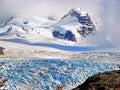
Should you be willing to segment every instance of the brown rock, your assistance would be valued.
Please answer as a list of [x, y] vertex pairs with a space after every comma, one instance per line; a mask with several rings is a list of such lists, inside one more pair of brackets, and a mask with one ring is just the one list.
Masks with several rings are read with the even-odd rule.
[[0, 55], [4, 55], [4, 51], [2, 51], [6, 48], [0, 47]]
[[84, 83], [80, 85], [76, 88], [72, 89], [73, 90], [120, 90], [120, 70], [116, 70], [114, 71], [102, 73], [100, 73], [91, 77], [88, 78]]
[[65, 86], [65, 84], [64, 84], [61, 86], [57, 87], [57, 90], [62, 90]]

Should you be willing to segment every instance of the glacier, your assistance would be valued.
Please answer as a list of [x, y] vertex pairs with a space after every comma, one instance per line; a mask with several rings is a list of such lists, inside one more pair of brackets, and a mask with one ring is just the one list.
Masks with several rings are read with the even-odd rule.
[[[107, 53], [106, 54], [102, 52], [102, 55], [99, 53], [94, 54], [86, 53], [86, 55], [81, 55], [76, 52], [87, 52], [114, 51], [118, 51], [113, 49], [112, 45], [110, 45], [110, 43], [105, 40], [105, 45], [101, 46], [100, 47], [101, 43], [99, 39], [93, 36], [97, 35], [95, 26], [94, 22], [87, 13], [74, 9], [72, 9], [58, 21], [54, 21], [38, 17], [39, 16], [32, 16], [22, 15], [10, 16], [0, 19], [0, 43], [1, 47], [5, 47], [6, 49], [5, 53], [6, 57], [15, 57], [13, 58], [0, 58], [0, 64], [3, 66], [0, 66], [0, 76], [3, 78], [7, 78], [8, 80], [6, 84], [5, 85], [5, 89], [8, 90], [28, 90], [32, 89], [37, 90], [56, 90], [57, 87], [61, 85], [65, 84], [65, 86], [62, 90], [69, 90], [77, 86], [85, 81], [88, 77], [98, 73], [108, 71], [115, 70], [120, 68], [119, 57], [119, 53], [114, 55], [110, 53], [111, 54]], [[93, 44], [89, 43], [89, 39], [91, 41], [97, 41], [97, 45], [96, 43]], [[48, 58], [46, 59], [28, 59], [30, 58]], [[76, 58], [79, 59], [79, 58], [83, 58], [84, 59], [76, 60], [72, 60]], [[70, 59], [71, 60], [61, 59], [66, 57]], [[58, 59], [51, 59], [53, 58], [60, 58]], [[25, 57], [30, 57], [26, 59]], [[59, 55], [59, 53], [63, 53]], [[50, 54], [52, 53], [53, 55]], [[72, 54], [67, 54], [70, 53]]]
[[[1, 58], [0, 60], [0, 64], [4, 65], [0, 67], [0, 76], [3, 78], [8, 78], [8, 80], [6, 84], [5, 85], [5, 89], [8, 90], [24, 90], [21, 88], [21, 84], [26, 86], [27, 89], [27, 85], [30, 85], [32, 89], [37, 90], [56, 90], [57, 86], [59, 86], [63, 84], [65, 84], [65, 88], [64, 86], [63, 90], [69, 90], [81, 83], [83, 83], [88, 77], [98, 73], [101, 72], [110, 71], [115, 70], [120, 68], [120, 64], [116, 62], [117, 63], [106, 63], [93, 61], [87, 60], [73, 60], [55, 59], [47, 59], [43, 60], [37, 59], [30, 59], [12, 58]], [[27, 90], [26, 88], [25, 90]]]

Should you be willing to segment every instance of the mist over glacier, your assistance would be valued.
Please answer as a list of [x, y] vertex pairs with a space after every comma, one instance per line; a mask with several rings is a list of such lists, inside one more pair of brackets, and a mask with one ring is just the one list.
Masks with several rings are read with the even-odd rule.
[[119, 41], [120, 35], [119, 36], [120, 31], [119, 29], [120, 21], [118, 19], [120, 14], [119, 11], [120, 7], [119, 4], [120, 6], [120, 1], [118, 0], [100, 0], [99, 5], [99, 13], [100, 23], [99, 21], [100, 26], [98, 30], [94, 36], [90, 36], [88, 39], [88, 42], [91, 44], [97, 44], [101, 46], [109, 47], [113, 46], [111, 47], [119, 47], [120, 45], [120, 39]]
[[120, 5], [120, 1], [118, 0], [106, 0], [102, 2], [103, 7], [102, 8], [102, 16], [101, 14], [102, 19], [101, 17], [103, 23], [102, 24], [103, 28], [102, 29], [106, 31], [106, 35], [108, 40], [110, 40], [110, 42], [114, 45], [118, 47], [120, 46], [120, 40], [119, 39], [120, 37], [119, 32], [120, 34], [119, 26], [120, 28], [119, 24], [120, 26], [120, 21], [118, 20], [120, 13], [119, 14]]

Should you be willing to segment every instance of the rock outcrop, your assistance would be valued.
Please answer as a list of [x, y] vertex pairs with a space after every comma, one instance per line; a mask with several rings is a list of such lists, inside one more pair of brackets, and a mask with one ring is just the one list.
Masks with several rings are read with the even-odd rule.
[[2, 51], [6, 48], [0, 47], [0, 55], [4, 55], [4, 51]]
[[76, 41], [75, 36], [71, 31], [67, 31], [65, 32], [67, 33], [63, 34], [59, 31], [53, 31], [53, 33], [52, 33], [55, 38], [65, 39], [71, 41]]
[[73, 90], [120, 90], [120, 70], [116, 70], [114, 71], [102, 73], [100, 73], [91, 77], [88, 78], [84, 83], [80, 85], [76, 88], [72, 89]]
[[88, 13], [84, 12], [78, 8], [73, 8], [75, 9], [72, 9], [66, 14], [62, 17], [60, 21], [59, 21], [55, 24], [51, 26], [51, 29], [53, 37], [66, 40], [71, 41], [77, 42], [78, 41], [83, 40], [83, 38], [87, 38], [88, 35], [91, 35], [95, 33], [96, 29], [96, 24], [95, 26], [94, 22]]
[[76, 9], [71, 9], [67, 14], [62, 17], [60, 23], [62, 24], [66, 24], [67, 23], [68, 24], [73, 23], [77, 25], [79, 22], [80, 25], [78, 29], [77, 30], [78, 33], [84, 37], [85, 37], [91, 33], [96, 30], [95, 25], [92, 20], [89, 14], [80, 10], [79, 8], [74, 8]]

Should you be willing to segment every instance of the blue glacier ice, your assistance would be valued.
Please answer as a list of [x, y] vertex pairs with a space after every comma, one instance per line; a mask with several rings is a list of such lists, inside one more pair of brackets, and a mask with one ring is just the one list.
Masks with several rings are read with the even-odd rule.
[[81, 83], [83, 83], [88, 77], [100, 72], [110, 71], [119, 68], [119, 64], [113, 64], [101, 63], [93, 61], [81, 60], [61, 60], [57, 59], [43, 60], [20, 60], [22, 61], [16, 60], [15, 62], [15, 58], [13, 61], [12, 59], [10, 60], [6, 58], [7, 59], [1, 59], [0, 64], [4, 64], [2, 65], [4, 66], [0, 67], [0, 76], [4, 77], [2, 78], [7, 78], [9, 79], [5, 86], [6, 90], [21, 90], [19, 86], [21, 84], [19, 83], [25, 84], [27, 85], [28, 83], [32, 86], [33, 90], [56, 90], [56, 87], [60, 85], [64, 84], [66, 85], [63, 90], [69, 90], [74, 87]]

